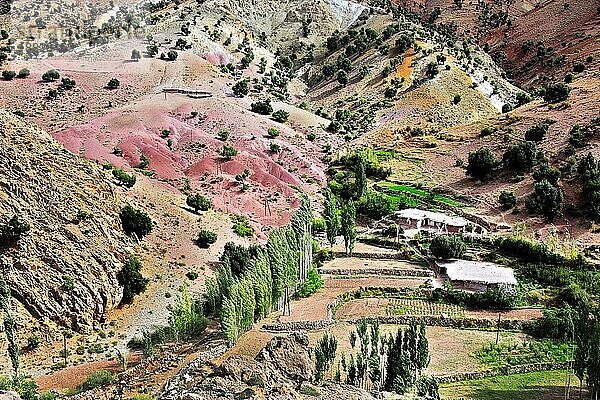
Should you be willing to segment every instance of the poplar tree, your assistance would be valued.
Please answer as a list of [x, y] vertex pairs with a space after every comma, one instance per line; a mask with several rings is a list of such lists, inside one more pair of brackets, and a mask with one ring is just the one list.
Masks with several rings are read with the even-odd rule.
[[338, 205], [338, 200], [330, 189], [326, 189], [324, 194], [325, 194], [323, 217], [325, 222], [327, 238], [332, 248], [335, 245], [336, 239], [340, 232], [341, 226], [340, 215]]
[[356, 230], [356, 209], [355, 205], [353, 201], [350, 201], [344, 205], [341, 210], [341, 231], [344, 238], [346, 254], [352, 255], [357, 235]]
[[366, 164], [366, 158], [362, 153], [358, 153], [357, 156], [355, 171], [355, 188], [356, 198], [359, 199], [366, 193], [367, 189]]

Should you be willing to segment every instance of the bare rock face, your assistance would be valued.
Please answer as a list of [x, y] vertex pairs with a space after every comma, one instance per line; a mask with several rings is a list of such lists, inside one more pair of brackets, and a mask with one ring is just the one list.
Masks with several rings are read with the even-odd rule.
[[21, 400], [21, 397], [16, 392], [10, 391], [0, 391], [0, 400]]
[[255, 359], [244, 356], [232, 356], [206, 376], [198, 365], [194, 371], [185, 370], [166, 385], [168, 389], [157, 397], [162, 400], [224, 400], [257, 399], [276, 400], [323, 399], [333, 398], [348, 400], [375, 400], [373, 396], [362, 389], [337, 383], [327, 383], [321, 386], [314, 386], [310, 384], [314, 370], [314, 362], [310, 355], [308, 335], [303, 332], [295, 332], [287, 336], [279, 336], [272, 339]]
[[118, 283], [117, 274], [133, 242], [121, 231], [119, 216], [122, 203], [100, 167], [67, 151], [47, 133], [4, 111], [0, 111], [0, 223], [5, 223], [14, 216], [30, 225], [30, 230], [13, 245], [0, 247], [0, 271], [4, 276], [15, 298], [37, 319], [46, 318], [77, 330], [83, 330], [104, 319], [107, 311], [117, 306], [122, 298], [122, 289]]

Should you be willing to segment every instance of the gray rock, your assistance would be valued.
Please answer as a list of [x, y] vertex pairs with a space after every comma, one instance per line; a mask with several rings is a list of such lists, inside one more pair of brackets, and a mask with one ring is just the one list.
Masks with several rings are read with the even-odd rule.
[[[107, 312], [119, 304], [122, 297], [122, 290], [117, 279], [117, 274], [133, 243], [120, 228], [119, 214], [123, 203], [118, 192], [109, 181], [111, 177], [96, 164], [69, 152], [47, 133], [9, 113], [0, 110], [0, 215], [0, 223], [5, 223], [16, 214], [32, 228], [14, 245], [2, 251], [0, 259], [0, 271], [4, 276], [14, 296], [36, 319], [46, 318], [79, 331], [85, 330], [104, 320]], [[64, 283], [67, 276], [73, 279], [73, 289], [65, 289]], [[76, 220], [79, 212], [88, 213], [89, 217]]]
[[16, 392], [10, 391], [0, 391], [0, 400], [21, 400], [21, 397]]

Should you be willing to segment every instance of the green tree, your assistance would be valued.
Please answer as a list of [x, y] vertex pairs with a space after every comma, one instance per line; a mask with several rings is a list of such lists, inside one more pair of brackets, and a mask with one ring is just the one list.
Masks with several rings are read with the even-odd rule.
[[437, 235], [432, 239], [430, 246], [430, 250], [434, 257], [442, 259], [459, 258], [463, 256], [466, 251], [466, 246], [459, 235]]
[[231, 145], [225, 144], [222, 148], [220, 152], [221, 156], [223, 156], [225, 159], [230, 160], [238, 154], [238, 150], [236, 149]]
[[249, 84], [249, 80], [247, 79], [243, 79], [238, 81], [233, 85], [232, 89], [235, 96], [240, 97], [244, 97], [248, 95], [250, 89]]
[[517, 197], [515, 193], [516, 192], [508, 191], [502, 191], [499, 196], [499, 202], [502, 208], [506, 210], [515, 207], [517, 203]]
[[561, 82], [553, 84], [546, 87], [543, 97], [545, 102], [551, 103], [555, 103], [559, 102], [564, 101], [568, 98], [571, 88], [567, 85]]
[[289, 113], [287, 111], [283, 110], [277, 110], [279, 111], [275, 111], [272, 115], [273, 120], [280, 123], [286, 123], [289, 117]]
[[526, 205], [531, 212], [538, 213], [545, 217], [550, 222], [554, 221], [555, 217], [559, 214], [562, 207], [563, 199], [563, 193], [561, 189], [553, 185], [545, 179], [536, 183], [534, 191], [527, 200]]
[[356, 228], [356, 210], [355, 205], [353, 201], [349, 201], [341, 207], [341, 233], [344, 238], [346, 255], [347, 254], [351, 255], [353, 251], [357, 235]]
[[2, 78], [5, 80], [9, 81], [15, 78], [17, 74], [15, 71], [9, 70], [5, 70], [3, 71], [2, 72]]
[[49, 70], [42, 75], [42, 81], [47, 82], [52, 82], [57, 80], [61, 77], [60, 76], [59, 72], [53, 69], [52, 69], [50, 70]]
[[470, 152], [468, 156], [468, 164], [466, 170], [466, 174], [478, 180], [487, 180], [491, 175], [494, 167], [496, 163], [495, 158], [492, 152], [486, 147], [481, 147], [480, 149], [474, 152]]
[[537, 147], [535, 143], [530, 141], [526, 141], [515, 144], [509, 147], [503, 155], [503, 162], [506, 167], [520, 173], [527, 172], [531, 170], [537, 161], [538, 153]]
[[136, 176], [133, 174], [127, 174], [123, 169], [115, 168], [112, 171], [113, 176], [117, 179], [118, 184], [125, 187], [130, 188], [134, 186], [136, 182]]
[[199, 193], [195, 193], [187, 196], [186, 203], [188, 206], [193, 208], [195, 213], [198, 213], [198, 211], [207, 211], [212, 208], [212, 203]]
[[121, 210], [120, 217], [124, 231], [129, 234], [133, 233], [140, 239], [150, 233], [153, 227], [153, 223], [150, 217], [143, 211], [135, 208], [129, 205], [125, 205]]
[[204, 248], [208, 248], [210, 245], [215, 243], [217, 239], [217, 235], [215, 232], [208, 230], [204, 229], [199, 232], [199, 233], [196, 239], [196, 243], [199, 247]]
[[120, 86], [120, 82], [116, 77], [115, 79], [114, 77], [110, 79], [106, 86], [109, 89], [116, 89]]
[[367, 189], [366, 163], [366, 158], [362, 153], [358, 155], [355, 167], [355, 185], [356, 197], [359, 199], [366, 193]]
[[326, 229], [326, 234], [329, 242], [332, 248], [336, 242], [336, 238], [339, 234], [341, 229], [341, 224], [339, 208], [339, 201], [330, 189], [325, 189], [324, 196], [325, 196], [324, 205], [323, 217], [325, 221]]
[[344, 86], [348, 84], [349, 80], [347, 71], [340, 69], [337, 74], [337, 79], [338, 83]]
[[315, 381], [319, 382], [323, 380], [324, 376], [331, 366], [335, 358], [338, 345], [336, 337], [332, 334], [325, 333], [319, 340], [315, 349]]
[[142, 265], [140, 261], [135, 255], [131, 255], [127, 260], [124, 265], [118, 276], [119, 281], [123, 288], [123, 292], [122, 303], [130, 303], [135, 296], [145, 291], [148, 283], [149, 279], [144, 277], [141, 273]]

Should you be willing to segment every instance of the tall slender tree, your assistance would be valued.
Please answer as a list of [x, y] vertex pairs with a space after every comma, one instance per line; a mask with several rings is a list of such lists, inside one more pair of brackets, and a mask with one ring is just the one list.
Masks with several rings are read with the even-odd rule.
[[357, 157], [355, 168], [355, 188], [356, 198], [359, 199], [366, 193], [367, 189], [366, 164], [366, 158], [363, 153], [358, 152]]
[[344, 205], [342, 206], [341, 213], [341, 232], [344, 238], [345, 246], [345, 250], [347, 254], [351, 255], [353, 252], [357, 235], [356, 228], [356, 209], [355, 205], [353, 201], [349, 201]]
[[335, 245], [336, 239], [340, 232], [341, 226], [340, 216], [338, 204], [339, 204], [338, 200], [330, 189], [326, 189], [324, 194], [325, 194], [323, 217], [325, 222], [327, 239], [332, 247]]

